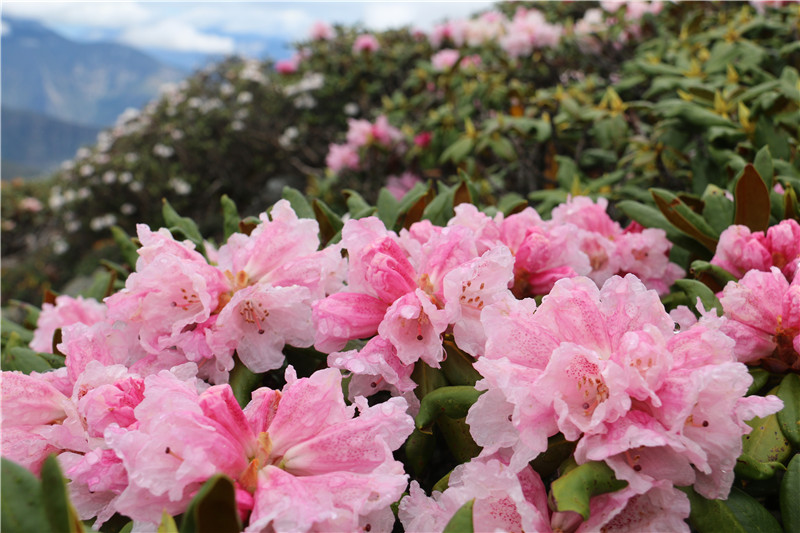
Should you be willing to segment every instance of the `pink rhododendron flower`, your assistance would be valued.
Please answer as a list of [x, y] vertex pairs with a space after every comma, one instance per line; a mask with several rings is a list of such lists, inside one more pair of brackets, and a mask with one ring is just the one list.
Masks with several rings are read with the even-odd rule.
[[30, 344], [30, 348], [36, 351], [48, 353], [53, 353], [53, 336], [56, 330], [75, 323], [90, 325], [105, 320], [106, 306], [96, 300], [79, 296], [75, 298], [65, 295], [56, 296], [55, 304], [45, 303], [40, 314]]
[[281, 392], [264, 388], [256, 390], [250, 403], [242, 411], [228, 385], [213, 386], [200, 394], [163, 373], [147, 378], [143, 401], [134, 410], [139, 427], [127, 430], [108, 428], [105, 439], [122, 460], [131, 482], [115, 502], [116, 510], [141, 523], [158, 524], [162, 507], [173, 514], [182, 512], [199, 486], [217, 471], [232, 477], [240, 489], [253, 497], [240, 499], [240, 505], [253, 506], [246, 531], [262, 531], [265, 527], [278, 531], [304, 531], [317, 528], [352, 530], [367, 524], [362, 521], [374, 520], [369, 529], [380, 529], [391, 514], [390, 504], [399, 498], [407, 483], [407, 477], [391, 453], [403, 443], [413, 429], [413, 420], [406, 412], [407, 404], [403, 398], [395, 398], [370, 408], [360, 396], [352, 407], [345, 404], [341, 387], [341, 374], [335, 369], [322, 370], [307, 378], [297, 379], [291, 366], [286, 373], [287, 383]]
[[357, 54], [367, 52], [376, 52], [380, 48], [380, 44], [375, 36], [370, 34], [364, 34], [357, 37], [353, 45], [353, 53]]
[[783, 403], [775, 397], [743, 397], [752, 380], [745, 366], [735, 361], [734, 342], [722, 332], [725, 320], [709, 315], [678, 333], [654, 290], [649, 290], [632, 274], [624, 278], [612, 277], [599, 289], [586, 277], [559, 280], [537, 309], [533, 300], [501, 301], [486, 308], [481, 316], [487, 336], [485, 354], [473, 365], [484, 377], [477, 387], [486, 391], [466, 416], [471, 432], [485, 455], [505, 450], [513, 467], [521, 467], [547, 448], [547, 438], [559, 432], [569, 440], [578, 441], [575, 456], [578, 463], [603, 460], [640, 495], [662, 480], [681, 486], [693, 484], [707, 498], [720, 498], [730, 489], [735, 461], [741, 453], [741, 436], [751, 430], [743, 421], [779, 410]]
[[800, 274], [796, 274], [791, 284], [776, 267], [772, 267], [769, 273], [751, 269], [739, 282], [729, 282], [724, 289], [720, 299], [727, 319], [721, 330], [736, 341], [735, 354], [740, 361], [750, 363], [767, 358], [761, 364], [780, 372], [790, 369], [800, 369]]
[[434, 69], [440, 71], [446, 70], [452, 68], [458, 60], [461, 53], [453, 49], [442, 49], [431, 57], [431, 63]]
[[313, 40], [332, 40], [335, 36], [335, 31], [331, 25], [323, 21], [315, 21], [310, 30], [310, 38]]
[[421, 179], [416, 175], [410, 172], [406, 172], [399, 176], [391, 176], [387, 177], [387, 181], [386, 188], [396, 199], [401, 200], [417, 183], [421, 183]]
[[726, 269], [739, 279], [747, 272], [751, 270], [769, 271], [770, 267], [775, 266], [782, 270], [787, 279], [792, 279], [800, 263], [800, 225], [792, 219], [787, 219], [767, 229], [766, 233], [762, 232], [752, 233], [746, 226], [734, 225], [726, 229], [720, 236], [716, 251], [711, 263]]
[[416, 146], [423, 149], [427, 148], [429, 146], [432, 139], [432, 132], [422, 132], [415, 136], [413, 141]]
[[334, 173], [338, 173], [345, 169], [358, 170], [360, 165], [360, 157], [358, 151], [350, 145], [344, 145], [330, 144], [328, 153], [326, 157], [326, 166], [331, 169]]
[[412, 481], [409, 495], [402, 500], [399, 507], [398, 515], [406, 531], [418, 531], [433, 532], [442, 531], [457, 510], [468, 501], [474, 499], [473, 520], [474, 531], [550, 531], [545, 487], [538, 475], [529, 465], [519, 472], [511, 469], [497, 457], [476, 459], [456, 467], [450, 475], [448, 487], [443, 493], [435, 492], [428, 498], [416, 481]]
[[283, 75], [294, 74], [299, 70], [300, 63], [303, 58], [301, 54], [295, 53], [288, 59], [279, 60], [275, 64], [275, 68], [277, 72]]

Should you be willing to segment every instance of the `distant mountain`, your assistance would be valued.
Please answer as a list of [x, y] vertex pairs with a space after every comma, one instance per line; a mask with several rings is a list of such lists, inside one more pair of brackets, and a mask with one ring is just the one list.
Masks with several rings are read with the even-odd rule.
[[186, 77], [187, 72], [164, 64], [145, 54], [127, 46], [111, 43], [80, 43], [66, 39], [38, 23], [26, 20], [3, 17], [4, 29], [1, 46], [2, 76], [2, 103], [5, 108], [32, 111], [68, 122], [91, 126], [106, 126], [112, 124], [120, 113], [129, 107], [141, 107], [153, 98], [164, 83], [177, 81]]
[[99, 128], [72, 124], [55, 119], [33, 112], [8, 109], [3, 106], [0, 118], [2, 126], [2, 145], [0, 149], [2, 156], [2, 179], [10, 179], [16, 177], [29, 177], [39, 175], [55, 169], [62, 161], [73, 158], [77, 148], [83, 145], [93, 144], [96, 140]]

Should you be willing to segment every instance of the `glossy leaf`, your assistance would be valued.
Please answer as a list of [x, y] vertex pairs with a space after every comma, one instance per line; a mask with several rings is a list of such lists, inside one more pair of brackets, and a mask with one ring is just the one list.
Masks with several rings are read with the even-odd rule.
[[45, 514], [51, 527], [52, 531], [60, 532], [79, 533], [84, 530], [83, 526], [69, 500], [65, 481], [55, 455], [49, 455], [44, 463], [41, 472], [41, 483]]
[[229, 382], [233, 392], [234, 396], [241, 407], [244, 408], [251, 400], [251, 393], [260, 386], [262, 375], [253, 373], [239, 360], [237, 355], [234, 360], [234, 368], [231, 370]]
[[694, 212], [682, 201], [674, 194], [669, 191], [662, 189], [651, 189], [651, 193], [655, 201], [658, 208], [670, 223], [683, 232], [696, 240], [711, 251], [715, 250], [718, 237], [715, 232], [701, 216]]
[[752, 231], [766, 231], [769, 225], [770, 207], [770, 198], [768, 188], [752, 164], [746, 164], [742, 175], [736, 183], [734, 194], [735, 200], [735, 209], [734, 224], [747, 226]]
[[319, 224], [320, 238], [321, 242], [326, 243], [331, 243], [336, 241], [335, 237], [341, 230], [344, 225], [341, 218], [324, 202], [318, 199], [314, 199], [312, 203], [314, 214]]
[[721, 303], [714, 293], [703, 283], [697, 280], [685, 279], [675, 281], [676, 285], [687, 294], [690, 303], [690, 307], [694, 308], [699, 298], [705, 310], [709, 311], [716, 308], [718, 316], [722, 316], [724, 312]]
[[[764, 418], [756, 417], [746, 423], [754, 429], [750, 433], [742, 437], [743, 445], [742, 456], [748, 456], [737, 459], [736, 471], [743, 475], [753, 473], [754, 462], [772, 464], [771, 472], [778, 468], [773, 463], [784, 463], [791, 455], [791, 446], [781, 431], [776, 415], [772, 414]], [[759, 473], [754, 475], [763, 475], [767, 467], [755, 467]], [[763, 479], [761, 476], [754, 479]]]
[[443, 530], [443, 533], [474, 533], [473, 514], [474, 499], [467, 502], [460, 508], [454, 514]]
[[51, 530], [43, 508], [41, 484], [34, 474], [23, 467], [2, 457], [2, 466], [0, 470], [0, 491], [3, 495], [0, 499], [0, 529], [5, 533], [22, 533], [43, 532]]
[[160, 524], [157, 530], [157, 533], [179, 533], [176, 523], [172, 516], [170, 515], [164, 510], [162, 513], [162, 519]]
[[470, 408], [484, 391], [479, 391], [471, 386], [447, 386], [435, 389], [422, 398], [419, 412], [415, 420], [416, 427], [423, 431], [430, 431], [432, 425], [442, 414], [455, 419], [466, 417]]
[[433, 455], [436, 442], [435, 436], [431, 432], [424, 433], [417, 429], [415, 429], [406, 441], [404, 448], [406, 455], [408, 464], [414, 477], [418, 479], [422, 478], [427, 473]]
[[753, 395], [766, 385], [770, 377], [770, 373], [766, 370], [760, 367], [749, 367], [748, 371], [753, 378], [753, 382], [747, 391], [746, 396]]
[[739, 489], [734, 487], [726, 500], [709, 500], [696, 493], [692, 488], [681, 488], [688, 496], [691, 504], [690, 523], [693, 529], [700, 533], [716, 533], [722, 531], [729, 533], [780, 533], [781, 529], [776, 519], [758, 501]]
[[482, 376], [474, 369], [473, 364], [474, 361], [472, 357], [459, 349], [451, 339], [447, 339], [443, 342], [447, 356], [441, 364], [441, 368], [445, 375], [448, 381], [452, 385], [464, 385], [473, 386]]
[[121, 254], [125, 262], [131, 269], [135, 269], [136, 263], [139, 257], [137, 251], [138, 247], [130, 236], [119, 226], [112, 226], [110, 229], [115, 243]]
[[384, 224], [389, 229], [393, 229], [399, 215], [399, 202], [389, 190], [385, 188], [382, 188], [379, 193], [377, 201], [377, 216]]
[[223, 475], [217, 474], [208, 480], [193, 498], [183, 516], [183, 521], [179, 533], [238, 533], [241, 529], [238, 511], [236, 503], [234, 486], [230, 479]]
[[166, 227], [178, 238], [176, 231], [181, 235], [188, 239], [197, 246], [198, 250], [201, 250], [203, 245], [203, 238], [196, 223], [190, 218], [180, 216], [171, 205], [166, 198], [162, 198], [162, 215], [164, 219]]
[[574, 468], [554, 481], [551, 486], [550, 501], [552, 509], [556, 511], [573, 511], [579, 513], [584, 520], [589, 519], [589, 502], [592, 497], [597, 495], [620, 490], [628, 485], [627, 481], [617, 480], [613, 471], [605, 462], [591, 461]]
[[298, 190], [288, 186], [284, 186], [282, 193], [282, 198], [287, 200], [299, 218], [315, 219], [314, 212], [311, 205], [303, 194]]
[[765, 146], [756, 153], [753, 164], [754, 168], [764, 182], [768, 190], [772, 190], [774, 171], [772, 156], [768, 146]]
[[734, 203], [725, 196], [726, 191], [712, 184], [707, 186], [706, 190], [702, 197], [704, 205], [702, 214], [705, 219], [714, 230], [720, 233], [726, 229], [732, 224], [734, 216]]
[[800, 376], [793, 373], [788, 373], [782, 380], [777, 391], [777, 395], [784, 403], [784, 408], [775, 415], [782, 433], [792, 445], [796, 451], [800, 451]]
[[785, 532], [795, 532], [800, 531], [800, 454], [796, 454], [789, 463], [780, 485], [780, 494], [779, 498], [781, 513], [781, 517]]
[[223, 229], [224, 243], [233, 234], [239, 231], [240, 216], [235, 203], [229, 196], [223, 194], [220, 200], [223, 214]]

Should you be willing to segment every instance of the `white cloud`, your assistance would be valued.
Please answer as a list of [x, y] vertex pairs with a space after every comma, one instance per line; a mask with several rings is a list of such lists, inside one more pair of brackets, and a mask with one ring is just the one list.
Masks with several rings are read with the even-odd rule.
[[229, 54], [234, 51], [235, 43], [232, 38], [202, 33], [192, 26], [176, 19], [169, 19], [149, 24], [139, 25], [125, 29], [117, 39], [121, 42], [135, 47], [150, 48], [157, 48], [170, 50], [199, 52], [217, 54]]
[[410, 26], [417, 29], [429, 30], [435, 24], [447, 19], [467, 18], [474, 13], [492, 6], [494, 2], [480, 1], [482, 2], [375, 2], [364, 5], [364, 23], [366, 27], [375, 30], [382, 30]]
[[29, 2], [7, 1], [3, 3], [3, 13], [8, 16], [38, 20], [46, 25], [69, 24], [107, 28], [124, 28], [134, 24], [141, 23], [151, 18], [151, 12], [141, 3], [124, 1], [114, 2]]
[[0, 30], [0, 35], [4, 35], [2, 36], [8, 35], [11, 33], [11, 29], [10, 25], [6, 22], [5, 21], [1, 21]]

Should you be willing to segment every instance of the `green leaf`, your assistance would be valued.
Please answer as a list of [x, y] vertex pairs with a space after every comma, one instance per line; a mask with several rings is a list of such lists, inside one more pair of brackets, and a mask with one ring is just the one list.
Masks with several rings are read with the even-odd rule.
[[482, 377], [474, 368], [473, 363], [474, 361], [472, 357], [459, 349], [451, 339], [446, 339], [443, 344], [447, 355], [445, 359], [441, 364], [441, 368], [445, 375], [448, 381], [451, 385], [474, 386], [477, 381]]
[[183, 521], [180, 529], [180, 533], [239, 533], [241, 526], [235, 498], [235, 492], [233, 483], [229, 478], [221, 474], [217, 474], [210, 478], [201, 488], [192, 500], [183, 516]]
[[769, 227], [770, 207], [769, 189], [752, 164], [747, 164], [741, 176], [736, 183], [734, 191], [735, 203], [735, 209], [734, 224], [747, 226], [752, 232], [765, 231]]
[[551, 486], [551, 507], [556, 511], [573, 511], [579, 513], [585, 521], [589, 518], [589, 499], [597, 495], [620, 490], [628, 485], [627, 481], [616, 480], [613, 470], [605, 463], [593, 461], [582, 464], [571, 470], [554, 481]]
[[33, 372], [46, 372], [52, 369], [49, 363], [36, 352], [25, 347], [13, 345], [15, 340], [15, 333], [12, 333], [6, 348], [3, 353], [2, 368], [4, 370], [11, 371], [16, 370], [26, 374]]
[[314, 199], [312, 203], [314, 214], [319, 224], [320, 232], [320, 239], [322, 243], [332, 243], [335, 237], [341, 230], [343, 226], [342, 220], [326, 203], [319, 199]]
[[714, 293], [703, 283], [697, 280], [685, 279], [675, 281], [676, 285], [687, 294], [690, 302], [690, 307], [694, 309], [697, 303], [697, 299], [699, 298], [705, 310], [709, 311], [716, 308], [718, 317], [724, 314], [722, 306], [719, 300]]
[[251, 392], [260, 386], [261, 382], [262, 374], [256, 374], [250, 371], [240, 360], [237, 355], [234, 360], [234, 366], [230, 376], [230, 383], [234, 396], [241, 407], [244, 408], [250, 401], [252, 397]]
[[415, 478], [420, 479], [427, 474], [432, 457], [435, 448], [436, 440], [433, 434], [429, 432], [425, 433], [415, 428], [412, 433], [406, 441], [404, 448], [411, 471]]
[[755, 394], [769, 382], [770, 374], [768, 371], [760, 367], [749, 367], [748, 371], [753, 378], [753, 382], [747, 391], [746, 396], [749, 396]]
[[422, 214], [422, 219], [429, 220], [435, 225], [440, 226], [444, 226], [447, 222], [454, 214], [453, 208], [454, 194], [454, 187], [443, 187], [443, 190], [432, 199], [425, 207]]
[[482, 448], [475, 443], [464, 417], [458, 418], [452, 418], [448, 416], [440, 416], [436, 421], [436, 426], [443, 437], [446, 443], [452, 457], [459, 463], [465, 463], [476, 457], [480, 454]]
[[497, 205], [497, 209], [505, 215], [507, 216], [520, 211], [525, 208], [528, 204], [527, 200], [517, 193], [505, 193], [500, 199]]
[[531, 463], [532, 468], [544, 479], [548, 478], [554, 474], [562, 463], [572, 456], [578, 441], [568, 441], [562, 433], [558, 433], [548, 438], [548, 445], [547, 450], [537, 456]]
[[495, 155], [509, 161], [513, 161], [517, 159], [517, 154], [511, 141], [503, 136], [499, 138], [490, 140], [489, 145]]
[[178, 214], [165, 197], [163, 200], [162, 214], [167, 227], [173, 234], [177, 231], [196, 245], [199, 252], [202, 248], [203, 244], [203, 238], [196, 223], [190, 217], [183, 217]]
[[55, 455], [50, 454], [44, 461], [41, 472], [41, 483], [45, 514], [51, 527], [52, 531], [61, 532], [78, 533], [83, 531], [83, 526], [69, 500], [64, 478]]
[[443, 530], [443, 533], [474, 533], [473, 514], [474, 498], [464, 504], [456, 511]]
[[725, 196], [726, 191], [710, 183], [706, 188], [702, 198], [704, 206], [702, 213], [703, 216], [709, 224], [716, 232], [720, 233], [726, 229], [732, 224], [734, 216], [734, 203]]
[[673, 243], [697, 254], [708, 253], [708, 250], [702, 246], [696, 241], [677, 229], [669, 222], [659, 210], [650, 206], [631, 200], [625, 200], [617, 203], [616, 207], [628, 217], [647, 228], [659, 228], [665, 230], [668, 239]]
[[451, 161], [456, 164], [457, 164], [464, 160], [472, 150], [476, 142], [471, 137], [462, 137], [452, 144], [446, 149], [444, 151], [440, 157], [439, 162], [444, 163]]
[[683, 232], [696, 240], [713, 252], [716, 248], [718, 235], [701, 216], [694, 212], [681, 200], [674, 194], [667, 190], [654, 188], [650, 190], [658, 208], [670, 223]]
[[414, 390], [415, 394], [420, 400], [433, 391], [439, 388], [447, 385], [447, 381], [442, 371], [431, 367], [421, 360], [416, 363], [413, 371], [411, 377], [417, 386]]
[[162, 519], [160, 524], [157, 530], [157, 533], [179, 533], [176, 523], [172, 516], [170, 515], [164, 510], [162, 513]]
[[763, 146], [756, 154], [753, 165], [756, 171], [762, 179], [769, 190], [771, 190], [773, 185], [774, 168], [771, 154], [768, 146]]
[[415, 206], [421, 200], [428, 194], [430, 186], [426, 183], [421, 182], [416, 184], [413, 188], [406, 193], [400, 202], [398, 208], [398, 214], [405, 214]]
[[781, 482], [779, 499], [781, 512], [781, 517], [785, 532], [795, 532], [800, 531], [800, 503], [800, 454], [796, 454], [789, 463], [784, 476]]
[[365, 211], [372, 209], [372, 207], [366, 201], [357, 191], [350, 189], [344, 189], [343, 193], [346, 198], [346, 202], [348, 207], [348, 213], [352, 216]]
[[284, 186], [282, 193], [282, 198], [287, 200], [299, 218], [315, 219], [315, 218], [313, 209], [303, 194], [298, 190], [288, 186]]
[[112, 236], [122, 255], [125, 262], [131, 269], [135, 269], [136, 263], [139, 257], [137, 250], [138, 248], [131, 237], [119, 226], [112, 226], [111, 229]]
[[[756, 417], [746, 423], [754, 429], [748, 434], [742, 437], [743, 444], [742, 455], [747, 456], [757, 462], [768, 464], [777, 462], [784, 463], [791, 455], [792, 450], [790, 444], [781, 431], [776, 415], [772, 414], [764, 418]], [[752, 465], [752, 461], [748, 464], [748, 458], [739, 458], [737, 462], [736, 472], [740, 473], [740, 461], [742, 465], [741, 475], [744, 475]]]
[[762, 480], [771, 479], [777, 471], [786, 469], [781, 462], [775, 461], [771, 461], [763, 462], [747, 454], [741, 454], [738, 458], [734, 469], [736, 476], [750, 480]]
[[399, 202], [389, 190], [385, 188], [382, 188], [379, 193], [377, 201], [377, 216], [384, 224], [389, 229], [393, 229], [399, 215]]
[[800, 376], [793, 373], [788, 373], [782, 380], [777, 391], [777, 395], [784, 403], [783, 409], [776, 414], [781, 431], [788, 441], [791, 443], [795, 450], [800, 450]]
[[462, 418], [466, 416], [470, 408], [484, 391], [479, 391], [471, 386], [446, 386], [435, 389], [422, 398], [419, 412], [415, 420], [416, 427], [422, 431], [429, 431], [434, 423], [442, 414], [455, 419]]
[[239, 231], [239, 223], [241, 220], [238, 210], [234, 201], [227, 195], [223, 194], [220, 200], [223, 214], [223, 242], [227, 241], [230, 236]]
[[0, 330], [4, 338], [8, 338], [13, 333], [17, 338], [20, 346], [27, 346], [33, 338], [33, 331], [26, 328], [4, 317], [0, 318]]
[[23, 467], [2, 457], [0, 472], [0, 491], [3, 495], [0, 499], [0, 529], [5, 533], [26, 533], [50, 531], [50, 526], [43, 508], [41, 484], [34, 474]]
[[699, 495], [690, 487], [678, 487], [688, 495], [691, 504], [690, 523], [693, 529], [700, 533], [717, 533], [721, 531], [728, 533], [781, 533], [781, 529], [776, 519], [756, 500], [741, 490], [734, 487], [726, 500], [709, 500]]

